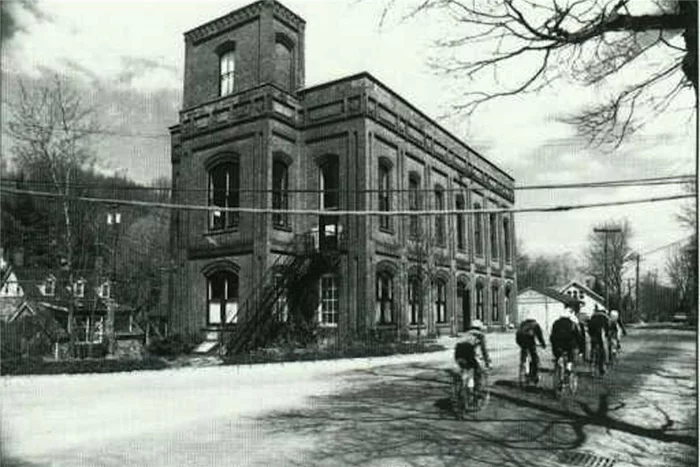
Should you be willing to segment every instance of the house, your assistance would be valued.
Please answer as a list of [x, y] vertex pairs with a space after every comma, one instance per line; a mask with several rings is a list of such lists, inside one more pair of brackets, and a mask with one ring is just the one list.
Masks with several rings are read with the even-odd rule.
[[606, 310], [605, 299], [581, 282], [576, 280], [573, 280], [560, 288], [559, 292], [576, 299], [581, 303], [580, 313], [583, 319], [585, 320], [590, 317], [596, 308]]
[[[392, 216], [392, 211], [509, 209], [514, 205], [514, 179], [508, 173], [448, 131], [371, 74], [365, 72], [305, 88], [305, 20], [275, 0], [261, 0], [186, 32], [183, 105], [178, 123], [170, 128], [173, 203], [208, 206], [210, 211], [175, 211], [171, 221], [171, 245], [176, 265], [169, 303], [171, 333], [193, 334], [210, 341], [204, 348], [214, 349], [223, 332], [240, 347], [253, 338], [262, 344], [274, 329], [273, 321], [302, 320], [314, 322], [328, 340], [376, 335], [392, 338], [455, 333], [466, 330], [475, 317], [495, 328], [512, 323], [515, 307], [514, 219], [511, 213]], [[265, 213], [237, 212], [238, 207], [277, 210]], [[353, 211], [376, 211], [380, 215], [362, 216], [347, 214]], [[289, 210], [315, 210], [315, 215], [292, 215]]]
[[567, 307], [577, 311], [579, 305], [578, 301], [571, 296], [560, 292], [552, 288], [529, 287], [519, 292], [518, 297], [518, 324], [529, 317], [535, 319], [541, 326], [546, 338], [548, 335], [551, 327], [554, 322], [562, 313]]
[[[0, 286], [0, 322], [3, 326], [4, 334], [3, 350], [12, 353], [23, 339], [40, 339], [52, 345], [51, 353], [57, 358], [67, 355], [69, 309], [72, 301], [74, 319], [73, 324], [77, 355], [88, 356], [109, 353], [119, 356], [127, 353], [134, 354], [134, 341], [142, 340], [143, 333], [135, 322], [132, 309], [116, 302], [112, 296], [112, 282], [90, 270], [75, 271], [72, 286], [67, 283], [64, 271], [53, 271], [45, 268], [27, 267], [20, 260], [16, 266], [3, 261], [2, 282]], [[47, 351], [42, 344], [43, 354]]]

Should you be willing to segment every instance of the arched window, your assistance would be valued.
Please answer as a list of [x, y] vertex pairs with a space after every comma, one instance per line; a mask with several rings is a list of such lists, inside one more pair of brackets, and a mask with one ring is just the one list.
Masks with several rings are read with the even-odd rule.
[[[421, 201], [420, 186], [421, 182], [420, 178], [417, 174], [413, 173], [409, 176], [409, 210], [414, 211], [419, 211], [421, 208]], [[420, 225], [420, 219], [418, 215], [413, 215], [410, 217], [409, 236], [414, 239], [419, 237], [421, 232]]]
[[512, 263], [512, 255], [511, 236], [509, 219], [505, 216], [503, 219], [503, 225], [504, 247], [504, 258], [507, 263]]
[[434, 306], [435, 318], [437, 323], [443, 323], [447, 322], [446, 309], [446, 282], [442, 279], [438, 278], [434, 283], [434, 295], [435, 299]]
[[[474, 216], [474, 224], [475, 222], [474, 230], [475, 252], [477, 256], [483, 256], [484, 245], [483, 242], [483, 214], [475, 213]], [[474, 210], [482, 210], [481, 205], [478, 203], [474, 203]]]
[[[289, 191], [288, 166], [282, 161], [277, 160], [273, 162], [272, 187], [273, 192], [272, 207], [276, 210], [285, 210], [289, 209]], [[273, 213], [273, 227], [289, 227], [289, 215], [286, 213]]]
[[409, 321], [411, 325], [416, 325], [423, 322], [421, 303], [421, 283], [419, 278], [414, 276], [409, 278], [408, 287], [409, 317]]
[[391, 275], [387, 272], [383, 271], [376, 274], [376, 307], [375, 314], [377, 324], [389, 324], [393, 322], [394, 299], [393, 288], [393, 280]]
[[475, 309], [476, 319], [483, 320], [484, 316], [484, 288], [482, 283], [478, 282], [475, 287], [476, 299], [476, 311]]
[[235, 50], [229, 49], [219, 55], [220, 69], [220, 96], [225, 96], [234, 92], [235, 70]]
[[234, 272], [223, 270], [225, 271], [216, 271], [207, 277], [207, 323], [211, 325], [221, 325], [222, 321], [226, 323], [233, 323], [237, 322], [238, 301], [238, 277]]
[[[391, 169], [388, 164], [382, 163], [380, 161], [379, 168], [379, 179], [378, 202], [379, 211], [388, 212], [391, 210]], [[379, 225], [380, 229], [387, 230], [391, 229], [391, 216], [381, 216], [379, 220]]]
[[500, 322], [500, 312], [499, 307], [500, 303], [499, 298], [499, 289], [497, 285], [493, 285], [491, 288], [491, 297], [492, 313], [491, 320], [494, 324]]
[[[239, 179], [239, 163], [228, 161], [218, 164], [209, 170], [209, 198], [208, 202], [209, 206], [225, 208], [236, 208], [240, 206], [239, 201], [239, 192], [240, 188]], [[239, 213], [235, 212], [213, 210], [208, 212], [210, 213], [209, 230], [218, 230], [237, 227], [239, 220]]]
[[489, 224], [490, 244], [491, 256], [492, 260], [497, 260], [499, 256], [499, 249], [498, 240], [499, 236], [498, 231], [497, 213], [489, 213]]
[[290, 91], [294, 89], [293, 76], [293, 44], [284, 36], [278, 36], [275, 45], [275, 72], [274, 83], [282, 89]]
[[[445, 239], [445, 215], [435, 215], [435, 244], [440, 246], [444, 246], [446, 244]], [[435, 211], [443, 211], [445, 208], [445, 197], [444, 190], [441, 186], [436, 186], [434, 191], [435, 201]]]
[[[463, 214], [456, 214], [456, 222], [457, 248], [462, 251], [466, 250], [465, 220]], [[458, 194], [455, 199], [455, 209], [458, 211], [463, 211], [465, 208], [464, 195]]]

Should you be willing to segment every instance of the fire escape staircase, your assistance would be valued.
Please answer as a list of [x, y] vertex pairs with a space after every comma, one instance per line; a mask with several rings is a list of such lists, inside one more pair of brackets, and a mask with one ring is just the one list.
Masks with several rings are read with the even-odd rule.
[[339, 263], [339, 241], [331, 242], [332, 247], [324, 246], [319, 247], [318, 237], [311, 233], [296, 235], [294, 242], [296, 254], [280, 256], [267, 270], [256, 286], [239, 305], [237, 312], [233, 319], [219, 330], [215, 339], [207, 339], [193, 352], [201, 354], [212, 353], [217, 351], [221, 354], [235, 354], [264, 346], [276, 338], [281, 328], [281, 317], [277, 315], [278, 308], [276, 304], [287, 291], [307, 287], [308, 283], [319, 278], [324, 272], [334, 269]]

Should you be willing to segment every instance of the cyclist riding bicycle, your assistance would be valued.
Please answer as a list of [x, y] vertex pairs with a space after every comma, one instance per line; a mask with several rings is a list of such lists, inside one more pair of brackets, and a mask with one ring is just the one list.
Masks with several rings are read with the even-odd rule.
[[521, 323], [516, 333], [516, 342], [520, 348], [520, 363], [521, 367], [524, 365], [528, 354], [532, 363], [530, 377], [535, 384], [539, 383], [539, 377], [538, 373], [539, 365], [539, 358], [537, 352], [537, 340], [544, 349], [546, 347], [541, 328], [538, 322], [530, 315]]
[[550, 335], [550, 342], [555, 363], [563, 355], [567, 356], [566, 371], [569, 374], [573, 369], [573, 364], [575, 353], [578, 349], [578, 353], [582, 353], [585, 345], [584, 337], [578, 319], [570, 308], [565, 307], [559, 318], [553, 323]]
[[591, 354], [593, 355], [597, 349], [597, 361], [591, 362], [598, 367], [598, 371], [602, 374], [606, 374], [605, 364], [607, 360], [606, 346], [604, 341], [610, 333], [610, 320], [605, 309], [599, 309], [596, 305], [593, 313], [588, 323], [588, 331], [591, 343]]
[[[484, 333], [484, 326], [481, 320], [476, 319], [472, 323], [469, 329], [462, 340], [456, 344], [454, 356], [456, 362], [462, 371], [467, 370], [474, 369], [474, 380], [476, 389], [480, 387], [481, 377], [484, 370], [481, 360], [483, 359], [486, 368], [490, 368], [491, 362], [488, 352], [486, 342], [486, 337]], [[478, 356], [480, 350], [481, 358]]]
[[610, 327], [609, 331], [608, 338], [610, 344], [615, 346], [616, 350], [619, 352], [621, 348], [620, 337], [620, 330], [623, 336], [627, 336], [627, 332], [617, 310], [612, 310], [609, 317], [610, 321]]

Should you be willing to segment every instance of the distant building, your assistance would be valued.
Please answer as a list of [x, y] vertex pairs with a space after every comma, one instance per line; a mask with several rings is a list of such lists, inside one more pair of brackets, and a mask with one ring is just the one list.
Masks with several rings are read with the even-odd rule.
[[[171, 328], [174, 333], [195, 334], [210, 341], [203, 349], [213, 349], [223, 329], [235, 342], [267, 334], [278, 323], [300, 318], [316, 321], [326, 337], [379, 335], [406, 338], [419, 332], [433, 335], [461, 332], [477, 317], [498, 328], [513, 320], [516, 290], [514, 217], [510, 214], [430, 216], [352, 216], [343, 212], [371, 210], [377, 212], [511, 208], [514, 202], [514, 179], [367, 72], [305, 89], [305, 21], [275, 0], [262, 0], [185, 33], [185, 68], [183, 105], [178, 124], [171, 127], [173, 196], [175, 204], [208, 205], [211, 211], [179, 211], [173, 215], [171, 241], [176, 263], [170, 297]], [[246, 208], [316, 210], [320, 215], [269, 214], [227, 211], [226, 208]], [[428, 264], [431, 278], [425, 289], [420, 286], [420, 266]]]
[[563, 294], [556, 290], [551, 288], [529, 287], [518, 292], [518, 320], [517, 324], [528, 318], [534, 318], [540, 325], [544, 333], [547, 337], [555, 320], [563, 313], [567, 307], [575, 311], [578, 307], [578, 300], [567, 294]]
[[581, 305], [580, 313], [584, 319], [588, 319], [596, 308], [606, 310], [605, 299], [585, 285], [581, 281], [573, 280], [561, 287], [558, 292], [569, 296], [580, 301]]

